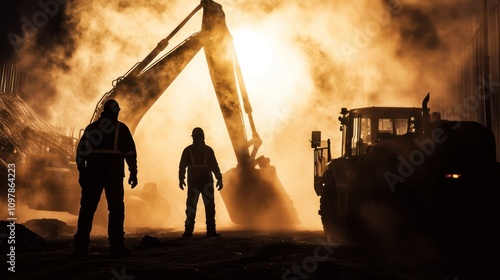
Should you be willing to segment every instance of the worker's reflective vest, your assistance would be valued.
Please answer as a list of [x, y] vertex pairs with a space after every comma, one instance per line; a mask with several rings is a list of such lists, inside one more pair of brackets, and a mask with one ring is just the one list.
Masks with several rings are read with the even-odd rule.
[[182, 182], [184, 179], [185, 170], [187, 167], [188, 186], [189, 183], [198, 185], [214, 181], [212, 173], [217, 177], [220, 177], [220, 170], [212, 148], [204, 144], [193, 145], [193, 144], [185, 148], [182, 154], [179, 166], [179, 178]]
[[197, 164], [193, 154], [192, 147], [188, 147], [191, 163], [188, 167], [188, 169], [195, 168], [209, 168], [208, 164], [207, 166], [208, 153], [208, 149], [205, 148], [204, 150], [205, 150], [204, 156], [203, 163], [199, 164]]
[[101, 118], [87, 127], [78, 145], [77, 156], [77, 163], [80, 171], [84, 170], [91, 174], [103, 176], [104, 175], [119, 175], [124, 176], [124, 159], [126, 159], [130, 171], [133, 176], [137, 173], [137, 164], [135, 143], [128, 127], [124, 123], [117, 121], [111, 123], [109, 119]]

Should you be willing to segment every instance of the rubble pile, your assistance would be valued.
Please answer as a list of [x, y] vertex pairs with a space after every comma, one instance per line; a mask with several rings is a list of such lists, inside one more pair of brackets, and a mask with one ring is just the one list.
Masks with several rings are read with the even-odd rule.
[[60, 220], [56, 219], [50, 219], [45, 218], [41, 219], [33, 219], [26, 221], [23, 225], [45, 238], [49, 238], [66, 236], [70, 236], [75, 233], [75, 229], [64, 222]]
[[[15, 246], [16, 252], [35, 252], [44, 251], [47, 247], [45, 239], [40, 236], [21, 224], [15, 223], [14, 225], [8, 221], [2, 220], [0, 223], [0, 245], [2, 252], [6, 252], [11, 246]], [[9, 240], [15, 240], [10, 242]]]

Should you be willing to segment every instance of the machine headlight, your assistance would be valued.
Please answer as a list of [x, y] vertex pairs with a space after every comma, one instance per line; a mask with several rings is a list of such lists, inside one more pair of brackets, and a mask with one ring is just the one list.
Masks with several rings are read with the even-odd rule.
[[459, 179], [462, 175], [463, 174], [455, 173], [447, 173], [446, 175], [445, 173], [445, 178], [448, 179]]

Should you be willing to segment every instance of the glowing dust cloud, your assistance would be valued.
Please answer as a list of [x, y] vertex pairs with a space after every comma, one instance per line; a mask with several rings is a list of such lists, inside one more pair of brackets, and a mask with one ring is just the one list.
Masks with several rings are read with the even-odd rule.
[[[419, 106], [427, 91], [439, 93], [441, 79], [432, 66], [448, 51], [453, 39], [442, 28], [451, 17], [441, 17], [442, 22], [433, 22], [431, 18], [434, 2], [408, 1], [333, 1], [319, 0], [297, 1], [240, 1], [218, 1], [223, 7], [229, 29], [233, 36], [252, 106], [257, 129], [264, 141], [259, 154], [269, 157], [283, 185], [293, 201], [303, 226], [318, 229], [321, 225], [318, 214], [319, 200], [313, 189], [313, 156], [309, 141], [311, 130], [323, 130], [323, 139], [332, 138], [333, 157], [339, 156], [340, 140], [338, 113], [342, 107], [387, 106]], [[111, 82], [142, 60], [200, 1], [155, 1], [141, 2], [112, 0], [104, 2], [96, 1], [68, 1], [67, 6], [68, 26], [73, 43], [70, 58], [57, 53], [50, 54], [65, 59], [66, 68], [45, 68], [40, 80], [50, 79], [54, 103], [51, 107], [51, 123], [71, 127], [77, 131], [87, 125], [97, 102], [104, 93], [111, 89]], [[171, 209], [170, 214], [165, 216], [165, 224], [179, 229], [183, 227], [186, 193], [178, 188], [177, 171], [182, 148], [191, 143], [190, 133], [193, 127], [200, 126], [206, 131], [206, 143], [214, 148], [223, 172], [235, 166], [236, 162], [211, 82], [204, 56], [199, 53], [153, 106], [140, 123], [134, 135], [137, 142], [139, 166], [139, 189], [147, 182], [157, 182], [158, 190], [168, 199]], [[201, 28], [200, 19], [195, 19], [171, 41], [170, 48]], [[220, 197], [216, 195], [218, 226], [232, 225]], [[432, 28], [411, 30], [407, 28], [413, 24], [426, 24]], [[204, 223], [203, 207], [200, 203], [197, 226]], [[423, 45], [419, 38], [424, 38], [432, 44]], [[416, 13], [428, 21], [416, 21]], [[145, 211], [128, 207], [126, 211]], [[37, 96], [43, 97], [45, 92], [36, 92]]]

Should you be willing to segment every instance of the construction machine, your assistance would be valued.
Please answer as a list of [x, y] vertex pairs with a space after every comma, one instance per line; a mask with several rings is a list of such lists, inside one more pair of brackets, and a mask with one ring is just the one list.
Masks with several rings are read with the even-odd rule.
[[369, 107], [353, 109], [342, 108], [339, 119], [342, 134], [341, 153], [340, 157], [332, 158], [330, 140], [321, 140], [321, 131], [312, 131], [311, 146], [314, 150], [314, 189], [319, 198], [319, 211], [325, 234], [330, 237], [353, 241], [379, 241], [395, 243], [411, 240], [427, 240], [429, 244], [451, 248], [464, 248], [465, 243], [459, 246], [451, 241], [466, 240], [474, 246], [487, 246], [482, 243], [500, 237], [495, 221], [500, 217], [499, 166], [496, 157], [495, 137], [492, 131], [477, 122], [442, 120], [439, 113], [431, 113], [427, 105], [430, 98], [428, 93], [422, 104], [422, 108], [408, 107]]
[[[49, 124], [41, 117], [14, 91], [1, 89], [0, 94], [0, 176], [6, 180], [1, 184], [1, 202], [10, 201], [9, 205], [17, 205], [19, 209], [23, 206], [38, 210], [63, 211], [74, 214], [78, 213], [74, 206], [78, 201], [79, 191], [77, 180], [78, 174], [75, 166], [72, 162], [75, 154], [76, 138], [61, 132]], [[15, 76], [12, 71], [8, 71], [4, 69], [2, 77]], [[5, 213], [15, 217], [15, 212], [2, 211], [2, 218], [6, 218]], [[14, 79], [4, 80], [14, 84], [19, 83]]]
[[[252, 115], [252, 109], [230, 33], [226, 25], [224, 13], [220, 4], [209, 0], [202, 0], [198, 6], [165, 38], [144, 58], [123, 75], [114, 81], [112, 90], [104, 94], [96, 106], [91, 122], [97, 120], [106, 100], [112, 98], [117, 100], [121, 106], [128, 109], [120, 113], [120, 120], [127, 124], [133, 133], [143, 117], [198, 52], [203, 48], [210, 75], [237, 161], [238, 165], [223, 174], [224, 186], [220, 193], [228, 211], [230, 218], [235, 224], [256, 227], [262, 226], [287, 227], [296, 225], [299, 221], [291, 200], [277, 176], [275, 167], [270, 164], [270, 159], [263, 156], [256, 157], [262, 141], [257, 132]], [[168, 45], [171, 38], [203, 8], [202, 26], [200, 31], [193, 34], [156, 60]], [[247, 135], [242, 107], [243, 107], [252, 133], [251, 138], [247, 140]]]

